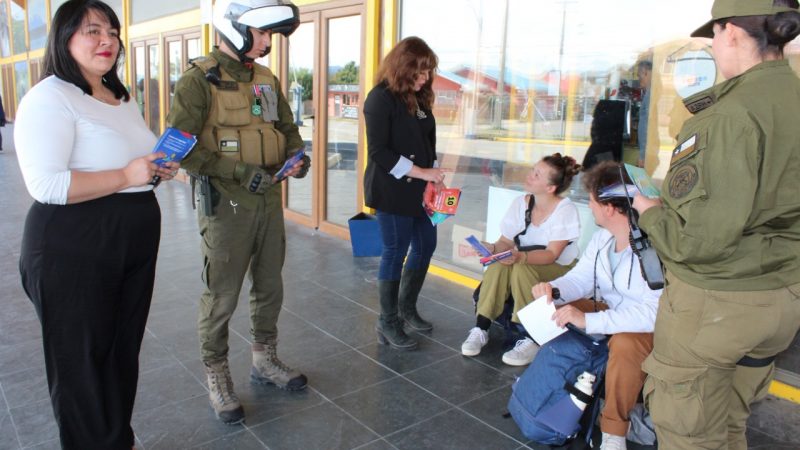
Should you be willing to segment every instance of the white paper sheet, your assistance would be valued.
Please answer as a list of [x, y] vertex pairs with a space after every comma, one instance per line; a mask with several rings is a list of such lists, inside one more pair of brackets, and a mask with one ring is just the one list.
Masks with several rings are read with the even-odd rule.
[[537, 344], [542, 345], [567, 331], [567, 329], [558, 327], [555, 321], [551, 319], [556, 309], [553, 303], [547, 304], [547, 296], [542, 296], [523, 308], [518, 312], [518, 316], [523, 326]]

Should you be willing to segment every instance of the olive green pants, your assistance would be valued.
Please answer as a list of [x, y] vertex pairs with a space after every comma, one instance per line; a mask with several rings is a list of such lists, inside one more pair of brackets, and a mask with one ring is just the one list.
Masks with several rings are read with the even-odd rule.
[[689, 285], [667, 272], [667, 284], [661, 297], [655, 326], [654, 349], [642, 366], [648, 376], [644, 388], [644, 398], [655, 425], [659, 447], [667, 449], [747, 449], [745, 431], [751, 403], [766, 396], [774, 371], [774, 363], [758, 369], [735, 364], [743, 357], [764, 358], [778, 354], [789, 346], [800, 325], [800, 283], [782, 289], [741, 292], [705, 290]]
[[249, 294], [251, 333], [254, 343], [266, 343], [277, 338], [277, 322], [283, 299], [283, 288], [281, 274], [285, 256], [285, 237], [280, 184], [269, 189], [255, 210], [247, 210], [233, 203], [223, 195], [215, 209], [215, 215], [208, 217], [198, 213], [199, 228], [202, 239], [201, 246], [204, 262], [202, 278], [206, 286], [200, 301], [198, 327], [202, 361], [213, 361], [226, 358], [228, 353], [229, 321], [236, 308], [245, 274], [248, 274], [252, 285]]
[[575, 263], [563, 266], [558, 264], [540, 265], [523, 264], [503, 265], [498, 262], [488, 266], [484, 274], [480, 290], [477, 313], [492, 320], [496, 319], [502, 313], [505, 301], [510, 292], [514, 299], [514, 304], [512, 320], [519, 323], [517, 312], [524, 307], [532, 302], [531, 288], [540, 282], [551, 281], [563, 275], [573, 267]]

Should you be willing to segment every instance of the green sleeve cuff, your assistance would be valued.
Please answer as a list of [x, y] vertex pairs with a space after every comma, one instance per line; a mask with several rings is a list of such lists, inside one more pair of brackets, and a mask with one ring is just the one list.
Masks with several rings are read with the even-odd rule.
[[660, 216], [663, 206], [653, 206], [639, 216], [639, 224], [642, 229], [647, 233], [649, 228], [653, 227], [658, 220]]
[[239, 164], [239, 162], [229, 158], [221, 157], [218, 161], [218, 170], [222, 177], [232, 179], [237, 181], [241, 179], [244, 174], [246, 168], [244, 164]]

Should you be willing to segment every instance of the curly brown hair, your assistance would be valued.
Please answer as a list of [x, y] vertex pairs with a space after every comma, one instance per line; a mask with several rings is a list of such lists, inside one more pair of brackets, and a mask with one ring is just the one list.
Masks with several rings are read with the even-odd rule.
[[553, 169], [549, 184], [557, 186], [555, 193], [557, 195], [567, 190], [571, 184], [573, 178], [581, 169], [581, 165], [577, 164], [576, 160], [572, 157], [555, 153], [555, 154], [547, 156], [542, 159], [549, 167]]
[[620, 162], [608, 161], [603, 161], [596, 164], [582, 175], [582, 180], [584, 187], [588, 193], [590, 193], [597, 202], [603, 204], [610, 204], [614, 206], [619, 213], [626, 214], [630, 208], [628, 200], [623, 197], [618, 197], [600, 198], [600, 194], [602, 190], [612, 185], [619, 184], [622, 175], [626, 184], [632, 184], [630, 178]]
[[[438, 67], [438, 58], [423, 39], [414, 36], [410, 36], [400, 41], [385, 57], [376, 75], [376, 83], [385, 82], [392, 93], [405, 102], [410, 114], [414, 114], [418, 106], [431, 111], [433, 106], [435, 95], [432, 88], [435, 72]], [[413, 89], [417, 74], [426, 71], [430, 73], [429, 78], [418, 92]]]

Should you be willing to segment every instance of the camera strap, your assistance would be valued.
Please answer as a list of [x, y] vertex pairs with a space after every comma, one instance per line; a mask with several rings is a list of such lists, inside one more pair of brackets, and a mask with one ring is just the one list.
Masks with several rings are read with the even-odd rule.
[[[632, 205], [630, 197], [625, 195], [628, 205], [627, 213], [630, 230], [630, 240], [631, 248], [639, 260], [642, 275], [647, 283], [649, 288], [654, 290], [663, 288], [665, 281], [661, 262], [648, 238], [638, 225], [636, 212]], [[620, 181], [624, 187], [626, 184], [623, 166], [619, 165], [619, 169]]]

